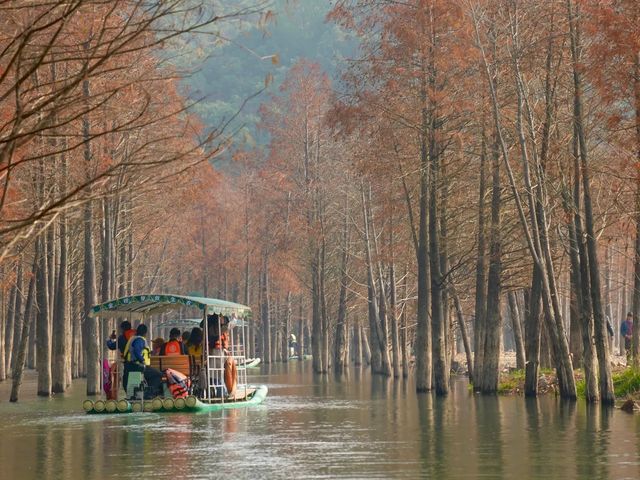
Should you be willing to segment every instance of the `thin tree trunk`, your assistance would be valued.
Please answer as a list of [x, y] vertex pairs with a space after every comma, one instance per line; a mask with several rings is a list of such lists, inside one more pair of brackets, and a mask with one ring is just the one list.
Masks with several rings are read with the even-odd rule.
[[607, 338], [601, 294], [599, 268], [590, 189], [590, 183], [588, 163], [588, 152], [583, 123], [582, 88], [582, 80], [578, 65], [581, 47], [579, 26], [573, 14], [572, 0], [567, 0], [570, 31], [571, 48], [573, 64], [574, 102], [574, 119], [580, 152], [584, 210], [585, 218], [587, 249], [591, 287], [590, 291], [594, 318], [594, 332], [598, 362], [601, 402], [606, 405], [613, 405], [615, 398], [613, 387], [609, 347]]
[[524, 344], [521, 325], [520, 314], [517, 303], [515, 292], [509, 292], [508, 299], [513, 329], [516, 351], [516, 365], [518, 369], [525, 369], [525, 357]]
[[405, 264], [404, 281], [404, 289], [403, 287], [404, 298], [401, 318], [400, 337], [402, 361], [402, 374], [403, 378], [408, 378], [409, 370], [409, 359], [407, 325], [407, 309], [408, 287], [408, 268]]
[[41, 234], [36, 241], [36, 255], [37, 259], [36, 278], [36, 286], [38, 313], [36, 318], [37, 324], [37, 368], [38, 372], [37, 393], [40, 396], [50, 396], [52, 392], [51, 377], [51, 330], [49, 320], [49, 289], [47, 266], [46, 240], [45, 236]]
[[27, 349], [32, 321], [34, 303], [36, 295], [34, 291], [36, 287], [36, 274], [39, 261], [36, 255], [32, 269], [32, 274], [29, 283], [27, 298], [24, 315], [24, 319], [20, 339], [20, 344], [15, 363], [15, 367], [12, 373], [12, 388], [10, 396], [10, 402], [18, 402], [20, 388], [22, 381], [26, 358]]
[[16, 306], [17, 298], [19, 294], [18, 282], [18, 278], [16, 277], [9, 294], [9, 303], [7, 313], [5, 336], [5, 343], [6, 349], [4, 353], [4, 360], [7, 371], [11, 371], [13, 343], [14, 332]]
[[262, 286], [262, 321], [263, 329], [262, 333], [263, 341], [263, 354], [264, 358], [263, 361], [266, 365], [272, 363], [271, 352], [272, 354], [271, 345], [271, 338], [270, 295], [270, 291], [268, 265], [267, 254], [266, 251], [263, 255], [263, 269], [262, 273], [263, 277]]
[[[83, 298], [83, 323], [84, 327], [83, 344], [85, 348], [87, 383], [87, 395], [95, 395], [101, 393], [101, 367], [99, 359], [98, 318], [89, 316], [90, 309], [96, 302], [95, 255], [93, 237], [93, 208], [91, 200], [85, 203], [83, 215], [84, 225]], [[90, 124], [88, 115], [84, 115], [83, 119], [84, 159], [87, 170], [93, 169], [93, 162], [90, 139]], [[83, 85], [83, 96], [87, 101], [90, 95], [89, 80], [84, 80]], [[86, 188], [86, 196], [91, 197], [91, 186]]]
[[10, 343], [8, 360], [7, 365], [9, 369], [13, 370], [17, 353], [21, 328], [20, 320], [21, 316], [23, 296], [24, 295], [23, 286], [23, 268], [22, 259], [19, 258], [14, 293], [12, 319], [11, 323], [12, 325]]
[[[69, 340], [72, 334], [70, 322], [68, 316], [68, 287], [67, 273], [68, 254], [67, 223], [66, 214], [62, 213], [60, 220], [60, 261], [58, 277], [55, 283], [56, 287], [53, 316], [53, 328], [52, 359], [52, 392], [57, 393], [64, 392], [69, 385], [70, 371], [69, 358], [71, 354]], [[62, 177], [65, 178], [67, 172], [66, 159], [62, 159]], [[64, 179], [62, 188], [66, 188]]]
[[337, 317], [335, 347], [334, 360], [334, 367], [337, 372], [341, 372], [346, 369], [348, 362], [348, 336], [349, 328], [347, 316], [347, 293], [349, 277], [348, 269], [349, 249], [350, 242], [349, 237], [348, 195], [345, 195], [344, 212], [344, 220], [341, 257], [340, 270], [340, 285]]
[[419, 226], [417, 260], [418, 272], [418, 282], [417, 321], [414, 347], [416, 368], [416, 392], [426, 392], [431, 390], [432, 380], [432, 340], [431, 323], [429, 317], [430, 293], [429, 240], [429, 223], [428, 219], [429, 207], [429, 162], [427, 146], [427, 140], [429, 125], [426, 104], [426, 86], [423, 81], [421, 88], [421, 99], [422, 107], [420, 138], [420, 186], [419, 209]]
[[491, 219], [489, 249], [489, 261], [486, 315], [486, 328], [485, 333], [482, 376], [480, 380], [482, 393], [496, 393], [498, 388], [502, 322], [500, 305], [502, 261], [502, 246], [500, 229], [501, 221], [500, 217], [501, 199], [500, 166], [500, 155], [496, 148], [493, 155], [492, 168], [493, 175], [492, 186]]
[[463, 343], [467, 362], [467, 368], [470, 384], [474, 384], [473, 375], [474, 370], [473, 367], [473, 359], [471, 351], [470, 344], [465, 323], [462, 309], [459, 297], [455, 289], [452, 292], [458, 326]]
[[486, 310], [486, 247], [485, 224], [485, 213], [484, 208], [485, 204], [486, 186], [485, 172], [486, 168], [486, 135], [485, 128], [484, 115], [483, 113], [482, 134], [482, 143], [480, 161], [480, 170], [478, 216], [478, 232], [475, 285], [475, 310], [474, 333], [474, 353], [473, 372], [470, 368], [470, 375], [473, 379], [474, 390], [479, 391], [483, 368], [484, 345]]

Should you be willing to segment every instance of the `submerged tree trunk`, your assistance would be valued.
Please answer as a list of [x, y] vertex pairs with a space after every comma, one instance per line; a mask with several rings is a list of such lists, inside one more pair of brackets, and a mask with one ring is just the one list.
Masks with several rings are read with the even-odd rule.
[[22, 382], [24, 369], [26, 361], [27, 348], [30, 335], [30, 331], [32, 323], [32, 316], [36, 293], [35, 294], [36, 282], [36, 273], [38, 266], [38, 257], [36, 256], [33, 263], [31, 279], [30, 279], [24, 315], [24, 320], [20, 337], [19, 347], [12, 376], [12, 388], [10, 398], [10, 402], [17, 402], [19, 398], [19, 393]]
[[[71, 376], [69, 360], [71, 353], [69, 340], [72, 334], [70, 320], [68, 314], [68, 287], [67, 272], [68, 254], [67, 223], [66, 214], [62, 214], [60, 220], [60, 257], [58, 277], [55, 283], [56, 287], [54, 302], [53, 321], [53, 332], [54, 330], [52, 349], [52, 392], [57, 393], [64, 392], [69, 385], [69, 380]], [[63, 160], [62, 172], [63, 178], [66, 174], [66, 160]]]
[[46, 240], [45, 236], [41, 234], [36, 241], [36, 255], [37, 259], [36, 280], [37, 304], [38, 308], [36, 320], [37, 324], [37, 365], [38, 375], [37, 394], [40, 396], [50, 396], [52, 392], [51, 377], [51, 351], [50, 347], [51, 337], [51, 329], [49, 321], [49, 289], [46, 255]]
[[272, 363], [271, 352], [272, 354], [271, 343], [271, 336], [270, 295], [267, 253], [263, 253], [263, 263], [262, 274], [263, 278], [262, 283], [262, 312], [261, 317], [263, 329], [262, 331], [263, 349], [263, 361], [266, 365]]
[[426, 106], [426, 85], [423, 84], [421, 89], [422, 113], [421, 117], [422, 125], [420, 132], [420, 186], [419, 209], [419, 228], [417, 258], [418, 271], [417, 276], [417, 321], [414, 347], [416, 368], [416, 392], [426, 392], [431, 390], [432, 374], [432, 351], [431, 323], [429, 319], [430, 292], [429, 251], [428, 217], [429, 207], [429, 162], [427, 146], [428, 124], [428, 112]]
[[485, 177], [486, 161], [486, 136], [483, 116], [482, 137], [482, 144], [480, 162], [479, 200], [478, 215], [478, 232], [475, 285], [475, 306], [474, 339], [473, 383], [475, 392], [480, 390], [480, 378], [482, 377], [483, 365], [486, 307], [486, 248], [485, 225], [485, 209], [486, 181]]
[[8, 346], [7, 344], [6, 361], [7, 369], [12, 370], [15, 363], [15, 356], [18, 346], [17, 345], [20, 333], [20, 313], [22, 308], [23, 288], [23, 270], [22, 259], [19, 259], [18, 262], [15, 282], [11, 290], [11, 294], [12, 298], [9, 307], [9, 326], [7, 336]]
[[[93, 208], [91, 200], [85, 203], [83, 215], [84, 225], [84, 248], [83, 271], [83, 323], [84, 327], [83, 344], [85, 349], [87, 384], [87, 395], [95, 395], [101, 393], [101, 368], [99, 356], [98, 319], [89, 315], [90, 309], [96, 302], [95, 257], [93, 237]], [[84, 158], [87, 170], [92, 169], [92, 155], [90, 139], [90, 120], [86, 114], [82, 119], [84, 146]], [[83, 85], [83, 98], [88, 99], [90, 94], [89, 87], [89, 80], [84, 80]], [[86, 194], [90, 199], [91, 193], [91, 186], [86, 188]]]
[[470, 383], [474, 385], [474, 380], [473, 376], [474, 372], [473, 365], [473, 360], [468, 336], [465, 323], [462, 309], [459, 297], [456, 291], [452, 291], [458, 326], [463, 343], [467, 362], [467, 369]]
[[502, 323], [500, 303], [501, 289], [502, 255], [502, 247], [500, 227], [501, 223], [500, 215], [501, 201], [500, 162], [500, 155], [497, 150], [493, 153], [492, 170], [493, 174], [492, 185], [491, 220], [489, 248], [489, 256], [488, 285], [486, 303], [486, 320], [482, 376], [480, 383], [482, 393], [496, 393], [498, 389]]
[[348, 203], [348, 196], [345, 194], [344, 218], [340, 272], [340, 285], [337, 316], [335, 345], [334, 360], [334, 368], [338, 373], [347, 368], [349, 359], [348, 352], [348, 338], [349, 326], [347, 316], [347, 293], [349, 278], [348, 266], [349, 252], [349, 226]]
[[516, 293], [514, 292], [508, 292], [508, 299], [510, 315], [512, 322], [516, 351], [516, 367], [519, 369], [525, 369], [525, 359], [524, 342], [522, 332], [519, 308], [517, 304]]
[[586, 245], [589, 267], [589, 277], [591, 284], [590, 292], [594, 319], [594, 333], [598, 360], [600, 395], [602, 403], [608, 405], [613, 405], [615, 398], [613, 387], [609, 347], [608, 343], [602, 302], [599, 269], [590, 186], [588, 159], [588, 150], [584, 128], [584, 120], [582, 100], [583, 83], [579, 67], [581, 45], [579, 24], [574, 16], [572, 0], [567, 0], [570, 34], [571, 49], [573, 64], [574, 116], [575, 129], [578, 139], [583, 192], [584, 218], [586, 229]]

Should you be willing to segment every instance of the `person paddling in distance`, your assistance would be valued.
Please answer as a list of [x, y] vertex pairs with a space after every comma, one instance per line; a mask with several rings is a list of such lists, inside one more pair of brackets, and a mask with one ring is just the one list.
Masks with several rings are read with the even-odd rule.
[[160, 355], [166, 356], [181, 355], [187, 355], [187, 349], [185, 345], [180, 341], [181, 333], [179, 329], [174, 327], [170, 331], [170, 337], [168, 341], [164, 344], [160, 350]]
[[158, 369], [150, 367], [150, 351], [145, 337], [149, 328], [144, 324], [140, 324], [136, 330], [136, 334], [129, 339], [124, 350], [124, 375], [123, 384], [125, 391], [127, 390], [128, 378], [130, 372], [143, 372], [143, 375], [149, 387], [149, 391], [144, 394], [151, 399], [161, 392], [162, 374]]

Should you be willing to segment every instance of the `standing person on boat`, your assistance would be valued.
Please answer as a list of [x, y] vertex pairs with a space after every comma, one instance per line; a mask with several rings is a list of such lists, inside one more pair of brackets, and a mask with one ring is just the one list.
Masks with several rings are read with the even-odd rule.
[[[210, 351], [217, 350], [226, 349], [228, 345], [228, 334], [227, 334], [229, 319], [221, 315], [215, 314], [207, 315], [207, 322], [208, 344]], [[204, 330], [204, 320], [200, 323], [200, 327]]]
[[187, 355], [187, 350], [184, 344], [180, 340], [180, 330], [174, 327], [170, 331], [170, 339], [162, 347], [160, 351], [160, 355], [166, 356], [181, 355]]
[[217, 355], [221, 356], [228, 353], [229, 339], [228, 329], [229, 321], [227, 317], [220, 316], [219, 319], [219, 324], [216, 322], [214, 327], [209, 329], [209, 346], [213, 355]]
[[157, 369], [150, 367], [150, 351], [145, 337], [149, 328], [144, 324], [140, 324], [137, 328], [136, 335], [130, 338], [125, 346], [124, 355], [125, 362], [124, 367], [124, 379], [123, 384], [125, 391], [127, 390], [128, 376], [130, 372], [143, 372], [144, 377], [149, 387], [148, 396], [152, 398], [160, 393], [162, 378], [162, 373]]
[[136, 334], [136, 330], [131, 328], [131, 323], [127, 320], [120, 323], [120, 329], [122, 333], [116, 338], [115, 331], [111, 334], [110, 338], [106, 341], [107, 347], [111, 350], [115, 350], [117, 349], [123, 357], [125, 347], [129, 339]]

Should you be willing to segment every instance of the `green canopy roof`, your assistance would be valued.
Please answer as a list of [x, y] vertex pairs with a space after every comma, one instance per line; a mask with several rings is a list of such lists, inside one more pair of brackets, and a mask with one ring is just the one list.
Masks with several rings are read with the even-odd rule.
[[223, 300], [179, 295], [155, 294], [144, 294], [118, 298], [92, 307], [89, 316], [107, 318], [120, 317], [143, 318], [155, 314], [187, 307], [197, 308], [204, 313], [211, 314], [234, 315], [238, 317], [245, 317], [250, 316], [252, 310], [248, 306]]
[[[202, 322], [202, 317], [197, 318], [182, 318], [168, 319], [163, 321], [156, 324], [155, 325], [156, 328], [171, 328], [175, 327], [184, 329], [189, 328], [198, 327]], [[237, 319], [232, 321], [230, 325], [232, 327], [242, 327], [248, 325], [247, 321], [241, 319]]]

